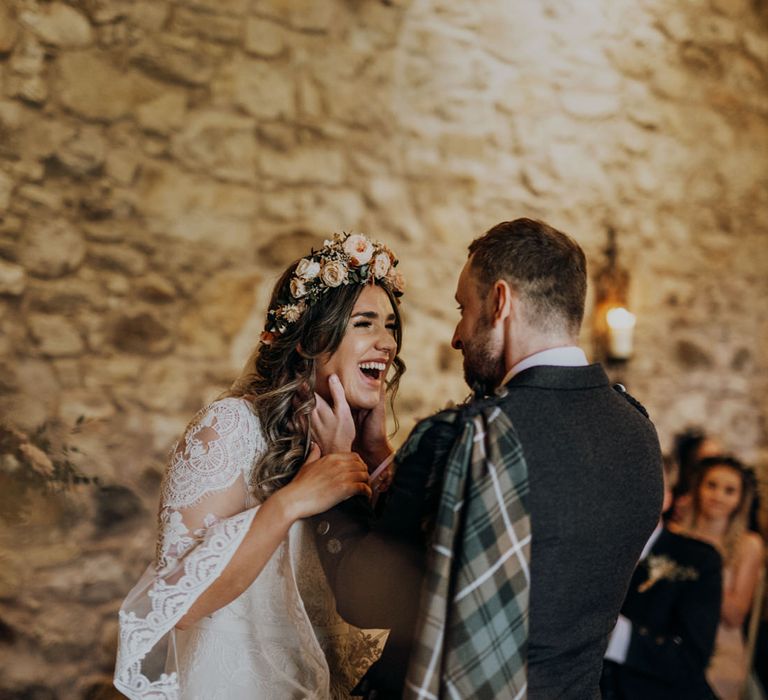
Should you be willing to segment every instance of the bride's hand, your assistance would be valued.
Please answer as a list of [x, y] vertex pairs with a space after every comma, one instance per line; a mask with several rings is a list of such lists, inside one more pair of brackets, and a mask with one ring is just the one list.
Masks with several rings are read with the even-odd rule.
[[308, 517], [326, 511], [347, 498], [357, 495], [363, 495], [370, 498], [372, 494], [368, 481], [368, 471], [366, 465], [357, 454], [349, 452], [320, 456], [320, 448], [314, 442], [307, 459], [291, 482], [274, 494], [283, 501], [283, 505], [292, 520]]
[[356, 436], [352, 448], [362, 456], [368, 464], [372, 472], [393, 450], [388, 440], [386, 430], [386, 386], [382, 385], [379, 401], [373, 409], [361, 411], [356, 416]]
[[315, 393], [316, 405], [312, 412], [312, 432], [313, 438], [319, 445], [323, 454], [350, 452], [352, 448], [352, 443], [355, 438], [355, 425], [350, 408], [347, 402], [343, 386], [335, 374], [330, 376], [328, 384], [331, 395], [332, 405], [328, 404], [319, 394]]

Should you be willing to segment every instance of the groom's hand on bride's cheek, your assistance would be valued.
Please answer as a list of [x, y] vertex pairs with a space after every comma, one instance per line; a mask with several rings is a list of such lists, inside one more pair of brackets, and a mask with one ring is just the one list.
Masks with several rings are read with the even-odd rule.
[[361, 411], [358, 418], [356, 436], [353, 447], [367, 462], [371, 470], [375, 469], [392, 451], [387, 435], [386, 420], [386, 403], [387, 397], [385, 384], [383, 384], [378, 404], [373, 408], [367, 411]]
[[328, 454], [336, 452], [351, 452], [356, 432], [355, 425], [350, 408], [347, 402], [343, 386], [336, 375], [331, 375], [328, 383], [331, 399], [331, 404], [315, 392], [315, 407], [312, 412], [312, 432], [314, 440], [319, 444], [323, 454]]

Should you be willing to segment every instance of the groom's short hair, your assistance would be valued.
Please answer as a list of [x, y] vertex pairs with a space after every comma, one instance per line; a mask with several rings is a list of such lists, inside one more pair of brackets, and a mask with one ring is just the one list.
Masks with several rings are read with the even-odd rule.
[[481, 296], [485, 296], [496, 281], [505, 280], [520, 296], [523, 301], [528, 322], [533, 327], [549, 330], [565, 327], [572, 335], [577, 335], [583, 318], [587, 284], [585, 255], [580, 246], [567, 235], [542, 222], [525, 218], [499, 223], [469, 245], [469, 251], [472, 269], [478, 284]]

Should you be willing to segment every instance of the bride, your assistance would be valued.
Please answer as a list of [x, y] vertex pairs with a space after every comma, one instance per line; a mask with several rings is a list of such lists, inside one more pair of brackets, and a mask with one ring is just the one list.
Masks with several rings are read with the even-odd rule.
[[[260, 698], [343, 699], [380, 654], [387, 632], [353, 628], [341, 620], [321, 569], [307, 518], [351, 496], [372, 493], [369, 474], [391, 451], [385, 436], [383, 402], [387, 393], [393, 397], [405, 365], [400, 361], [401, 328], [397, 302], [403, 287], [392, 251], [360, 234], [336, 234], [324, 247], [291, 265], [277, 282], [270, 301], [266, 328], [245, 372], [227, 395], [200, 411], [171, 453], [162, 487], [155, 561], [128, 595], [121, 608], [115, 686], [132, 700], [248, 700]], [[351, 452], [350, 439], [340, 433], [332, 443], [334, 453], [321, 456], [319, 447], [310, 441], [310, 416], [321, 417], [315, 406], [327, 408], [342, 386], [364, 445]]]

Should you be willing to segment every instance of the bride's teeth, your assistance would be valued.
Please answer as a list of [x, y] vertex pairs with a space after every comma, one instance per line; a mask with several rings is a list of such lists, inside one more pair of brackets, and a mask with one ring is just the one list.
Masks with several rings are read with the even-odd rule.
[[386, 368], [386, 363], [370, 362], [366, 362], [364, 363], [360, 363], [359, 367], [362, 369], [372, 369], [380, 371], [384, 371]]

